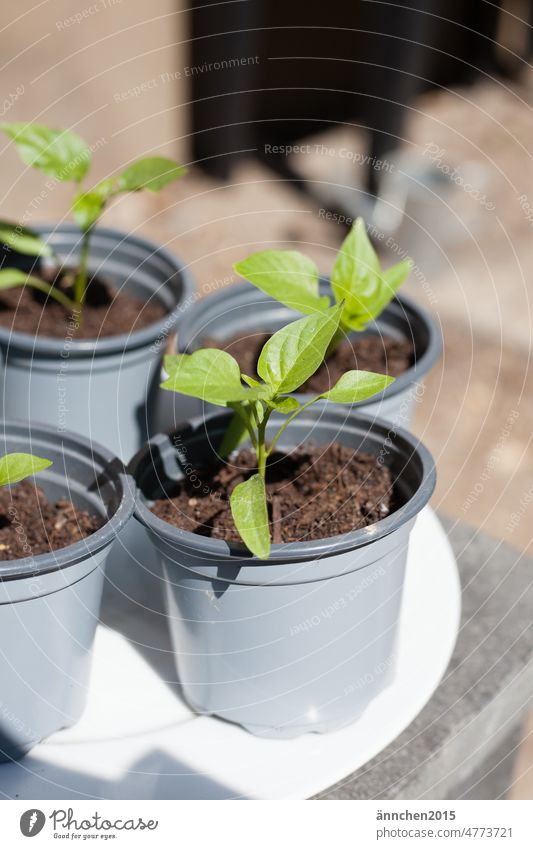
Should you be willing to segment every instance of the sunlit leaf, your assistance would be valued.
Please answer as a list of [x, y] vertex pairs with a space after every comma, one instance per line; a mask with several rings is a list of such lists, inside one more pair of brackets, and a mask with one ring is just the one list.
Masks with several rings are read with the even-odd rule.
[[12, 223], [5, 221], [0, 221], [0, 242], [18, 253], [30, 256], [52, 256], [52, 251], [48, 245], [35, 233], [28, 228], [21, 225]]
[[0, 486], [10, 485], [16, 483], [49, 467], [53, 462], [30, 454], [22, 453], [11, 453], [0, 457]]
[[181, 354], [165, 357], [164, 366], [169, 378], [161, 384], [162, 388], [198, 398], [220, 406], [227, 406], [229, 402], [244, 401], [254, 401], [267, 396], [269, 391], [264, 387], [252, 388], [243, 385], [238, 363], [229, 353], [218, 349], [201, 349], [191, 354]]
[[144, 189], [156, 192], [185, 174], [187, 169], [170, 159], [162, 157], [148, 157], [136, 161], [122, 172], [118, 178], [118, 191], [136, 191]]
[[268, 405], [277, 411], [283, 414], [289, 414], [297, 410], [300, 405], [298, 401], [293, 396], [287, 396], [279, 398], [271, 399]]
[[341, 320], [343, 325], [357, 331], [364, 330], [370, 321], [378, 317], [391, 300], [408, 275], [411, 267], [411, 260], [404, 260], [385, 271], [381, 270], [380, 263], [367, 234], [363, 218], [358, 218], [342, 245], [335, 262], [331, 280], [332, 289], [337, 302], [344, 301], [344, 309]]
[[347, 372], [340, 377], [335, 386], [320, 396], [325, 399], [338, 403], [345, 403], [352, 404], [365, 400], [382, 391], [389, 385], [394, 382], [394, 378], [389, 376], [370, 372], [355, 370]]
[[267, 250], [255, 253], [234, 265], [235, 271], [265, 293], [292, 309], [308, 314], [327, 308], [329, 304], [329, 297], [319, 295], [319, 272], [313, 261], [298, 251]]
[[40, 170], [60, 181], [80, 181], [87, 173], [91, 159], [90, 151], [83, 140], [76, 133], [66, 130], [54, 129], [38, 124], [16, 122], [0, 124], [0, 128], [12, 139], [22, 160], [30, 166]]
[[329, 344], [338, 328], [343, 306], [340, 304], [323, 311], [298, 320], [287, 325], [270, 337], [262, 349], [257, 366], [259, 376], [270, 386], [275, 394], [289, 393], [297, 389], [316, 371], [323, 360]]
[[241, 537], [248, 549], [260, 559], [267, 559], [270, 553], [270, 535], [266, 497], [264, 482], [259, 474], [255, 474], [247, 480], [237, 485], [230, 496], [231, 511], [235, 525]]
[[94, 191], [77, 194], [72, 206], [72, 212], [77, 224], [83, 231], [87, 231], [95, 224], [103, 210], [104, 202], [101, 195]]

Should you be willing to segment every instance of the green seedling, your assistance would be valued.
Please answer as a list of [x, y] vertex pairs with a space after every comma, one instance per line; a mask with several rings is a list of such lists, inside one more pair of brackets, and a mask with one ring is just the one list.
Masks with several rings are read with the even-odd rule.
[[[346, 372], [331, 389], [302, 404], [291, 395], [313, 375], [323, 361], [331, 341], [338, 332], [345, 304], [341, 303], [289, 324], [274, 334], [263, 347], [257, 365], [258, 380], [242, 373], [237, 362], [228, 352], [217, 349], [202, 349], [189, 353], [165, 357], [165, 367], [168, 377], [162, 388], [198, 398], [213, 404], [234, 409], [234, 413], [220, 448], [221, 456], [227, 457], [244, 436], [248, 436], [257, 457], [257, 472], [234, 488], [230, 498], [233, 520], [242, 539], [250, 551], [261, 559], [268, 558], [270, 550], [270, 535], [265, 481], [268, 461], [282, 434], [294, 419], [308, 407], [322, 399], [349, 404], [365, 400], [386, 388], [394, 380], [389, 376], [354, 370]], [[270, 416], [275, 411], [287, 416], [267, 446], [266, 429]]]
[[15, 484], [49, 467], [53, 462], [30, 454], [22, 453], [9, 453], [0, 457], [0, 487]]
[[[23, 274], [17, 269], [8, 268], [0, 270], [0, 289], [28, 285], [46, 293], [67, 308], [81, 310], [86, 297], [91, 234], [108, 202], [124, 192], [135, 192], [145, 189], [156, 192], [183, 175], [187, 170], [172, 160], [162, 157], [150, 157], [137, 160], [116, 176], [104, 179], [88, 190], [82, 188], [91, 164], [91, 153], [85, 142], [73, 131], [52, 129], [40, 124], [2, 123], [0, 128], [14, 143], [23, 162], [59, 182], [71, 182], [76, 187], [71, 209], [73, 216], [81, 231], [82, 237], [78, 268], [74, 274], [66, 276], [66, 281], [71, 285], [72, 297], [35, 276]], [[0, 221], [0, 240], [9, 247], [22, 253], [37, 256], [52, 256], [52, 250], [30, 230]]]
[[[377, 318], [392, 299], [410, 272], [412, 264], [410, 259], [405, 259], [384, 271], [368, 237], [363, 219], [359, 217], [344, 241], [335, 260], [331, 276], [331, 288], [335, 302], [343, 305], [338, 331], [332, 340], [328, 354], [335, 349], [341, 340], [351, 331], [363, 331], [371, 321]], [[304, 314], [312, 314], [325, 308], [330, 304], [330, 297], [319, 295], [319, 270], [313, 261], [298, 251], [276, 250], [267, 250], [255, 253], [234, 265], [234, 269], [238, 274], [281, 303]]]

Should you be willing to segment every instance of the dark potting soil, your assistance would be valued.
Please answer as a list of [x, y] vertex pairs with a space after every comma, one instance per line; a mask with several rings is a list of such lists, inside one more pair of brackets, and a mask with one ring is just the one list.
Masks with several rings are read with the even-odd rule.
[[[298, 391], [316, 393], [327, 391], [347, 370], [358, 369], [398, 377], [413, 365], [414, 351], [412, 343], [408, 340], [397, 340], [389, 336], [368, 335], [363, 337], [341, 343], [316, 372]], [[204, 340], [203, 347], [221, 348], [232, 354], [239, 363], [242, 372], [251, 376], [256, 376], [256, 366], [260, 351], [271, 335], [258, 333], [243, 338], [238, 335], [222, 341], [210, 337]]]
[[[87, 288], [86, 299], [83, 309], [83, 319], [80, 323], [80, 312], [72, 312], [45, 294], [28, 286], [5, 290], [0, 293], [0, 324], [13, 330], [43, 337], [82, 339], [94, 339], [125, 334], [140, 330], [164, 317], [167, 311], [164, 305], [153, 298], [149, 302], [122, 292], [118, 292], [101, 280], [93, 278]], [[59, 279], [53, 284], [60, 287], [68, 297], [72, 297], [72, 292], [67, 285], [65, 289]], [[42, 275], [48, 284], [53, 282]]]
[[89, 536], [101, 527], [102, 520], [74, 507], [69, 500], [48, 501], [42, 490], [32, 481], [24, 481], [11, 487], [1, 487], [0, 492], [0, 561], [4, 561], [33, 556], [58, 550]]
[[[290, 454], [273, 453], [267, 471], [267, 488], [272, 540], [277, 543], [322, 539], [365, 527], [389, 515], [396, 507], [391, 474], [388, 468], [378, 463], [375, 457], [335, 443], [327, 447], [306, 444]], [[190, 475], [171, 493], [172, 497], [156, 501], [152, 508], [156, 516], [174, 526], [202, 535], [232, 541], [240, 540], [231, 516], [229, 497], [234, 487], [254, 472], [255, 454], [247, 449], [242, 449], [215, 473], [198, 472], [196, 476]]]

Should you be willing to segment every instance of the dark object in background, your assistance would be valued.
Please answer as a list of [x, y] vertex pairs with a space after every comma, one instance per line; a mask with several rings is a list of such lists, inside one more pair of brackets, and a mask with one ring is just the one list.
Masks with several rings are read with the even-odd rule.
[[[336, 123], [350, 124], [370, 131], [370, 156], [381, 159], [405, 134], [405, 125], [413, 99], [427, 88], [469, 83], [483, 71], [499, 72], [494, 43], [501, 11], [499, 5], [477, 0], [415, 0], [410, 8], [379, 0], [362, 0], [312, 5], [306, 0], [254, 0], [205, 5], [194, 0], [191, 18], [192, 33], [190, 67], [192, 81], [194, 158], [206, 171], [226, 179], [234, 162], [244, 154], [257, 154], [280, 174], [301, 182], [287, 165], [286, 157], [269, 153], [269, 146], [295, 144], [305, 136]], [[376, 170], [369, 167], [368, 188], [373, 192]]]
[[42, 271], [42, 258], [37, 256], [27, 255], [21, 253], [0, 242], [0, 269], [16, 268], [27, 273], [39, 276]]

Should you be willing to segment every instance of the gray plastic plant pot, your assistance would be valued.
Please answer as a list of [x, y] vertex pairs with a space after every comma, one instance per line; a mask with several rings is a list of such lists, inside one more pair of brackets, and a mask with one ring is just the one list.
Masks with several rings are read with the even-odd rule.
[[[414, 364], [381, 393], [370, 400], [355, 404], [354, 408], [367, 415], [385, 418], [398, 426], [409, 428], [416, 405], [422, 401], [424, 390], [422, 379], [438, 360], [442, 349], [441, 334], [435, 319], [418, 305], [403, 296], [394, 299], [377, 320], [365, 331], [365, 335], [373, 333], [411, 341], [414, 348]], [[203, 346], [204, 340], [209, 337], [222, 341], [237, 335], [250, 336], [273, 332], [302, 315], [279, 303], [250, 284], [245, 283], [230, 286], [196, 302], [190, 309], [178, 340], [179, 353], [189, 353]], [[195, 399], [166, 391], [159, 407], [158, 429], [169, 430], [185, 418], [192, 418], [204, 412], [213, 412], [216, 408]], [[329, 281], [321, 280], [321, 295], [331, 295]], [[295, 396], [307, 401], [312, 395], [302, 394]]]
[[[185, 532], [157, 518], [148, 507], [153, 500], [194, 469], [216, 461], [216, 450], [229, 420], [227, 412], [185, 424], [173, 433], [154, 437], [132, 461], [128, 467], [138, 486], [136, 517], [149, 529], [164, 571], [168, 615], [179, 677], [186, 701], [199, 713], [216, 715], [243, 726], [258, 736], [291, 737], [308, 732], [329, 732], [353, 722], [394, 678], [397, 639], [409, 535], [418, 513], [427, 504], [435, 485], [435, 468], [429, 452], [411, 435], [384, 422], [324, 404], [306, 410], [285, 432], [279, 448], [289, 451], [305, 441], [326, 445], [334, 442], [373, 453], [392, 470], [400, 508], [375, 525], [340, 536], [321, 540], [272, 546], [268, 562], [252, 557], [243, 546]], [[268, 438], [283, 419], [275, 413], [269, 422]]]
[[[71, 335], [56, 339], [25, 334], [0, 325], [0, 354], [3, 361], [2, 377], [3, 413], [14, 418], [40, 421], [54, 426], [59, 434], [69, 429], [102, 444], [127, 461], [153, 431], [151, 424], [160, 392], [158, 388], [162, 355], [170, 334], [175, 332], [191, 297], [193, 286], [189, 273], [173, 255], [152, 242], [114, 230], [100, 229], [94, 232], [91, 243], [90, 270], [105, 278], [114, 287], [146, 300], [154, 297], [168, 309], [164, 318], [143, 329], [124, 335], [88, 340], [74, 341]], [[75, 225], [35, 227], [67, 265], [76, 265], [80, 247], [80, 233]]]
[[0, 762], [21, 757], [35, 744], [54, 732], [75, 723], [85, 707], [93, 643], [99, 612], [106, 560], [115, 537], [128, 522], [134, 510], [134, 484], [125, 472], [123, 464], [105, 449], [71, 433], [58, 436], [54, 428], [6, 420], [0, 424], [0, 452], [29, 452], [52, 460], [53, 464], [35, 479], [50, 500], [68, 498], [77, 506], [105, 519], [103, 526], [89, 537], [57, 551], [23, 558], [0, 562]]

